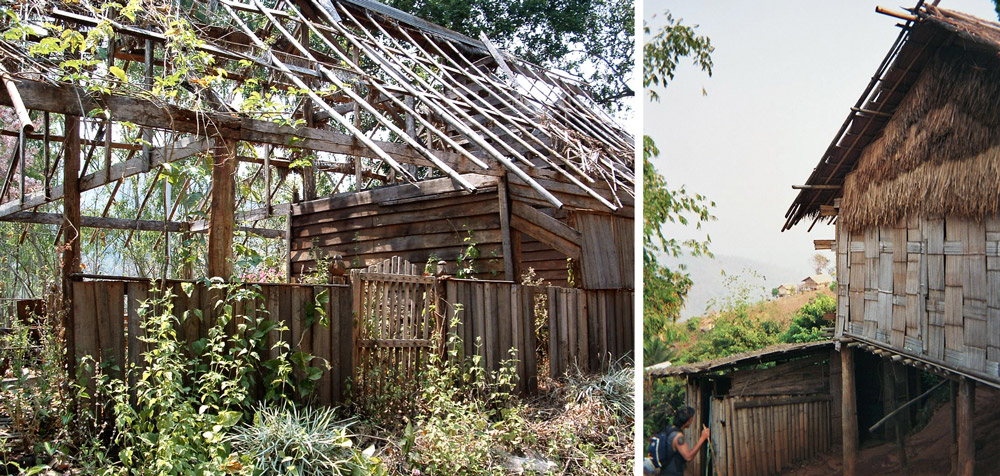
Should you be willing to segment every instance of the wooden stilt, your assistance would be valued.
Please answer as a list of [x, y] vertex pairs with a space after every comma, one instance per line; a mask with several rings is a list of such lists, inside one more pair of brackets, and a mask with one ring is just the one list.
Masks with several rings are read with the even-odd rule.
[[958, 401], [958, 386], [957, 382], [952, 380], [953, 381], [949, 381], [950, 391], [951, 413], [951, 443], [949, 452], [951, 461], [951, 466], [953, 469], [958, 467], [957, 452], [958, 433], [957, 424], [957, 419], [958, 415], [957, 411]]
[[853, 349], [842, 345], [841, 350], [842, 398], [842, 422], [843, 476], [854, 476], [858, 446], [858, 427], [855, 388], [855, 370]]
[[957, 432], [958, 446], [956, 476], [973, 476], [975, 463], [975, 448], [973, 420], [975, 392], [975, 382], [963, 377], [958, 386], [957, 413]]

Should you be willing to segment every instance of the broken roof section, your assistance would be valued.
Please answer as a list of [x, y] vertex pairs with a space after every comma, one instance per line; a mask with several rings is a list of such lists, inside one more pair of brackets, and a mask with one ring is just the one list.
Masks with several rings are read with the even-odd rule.
[[[342, 157], [370, 157], [390, 172], [390, 181], [416, 181], [416, 166], [429, 167], [471, 191], [475, 188], [461, 174], [515, 175], [557, 209], [563, 204], [534, 178], [555, 176], [583, 190], [612, 211], [622, 206], [620, 196], [634, 197], [634, 138], [596, 105], [578, 80], [504, 54], [486, 40], [476, 40], [369, 0], [264, 0], [163, 3], [166, 14], [134, 1], [124, 8], [47, 0], [22, 3], [16, 19], [8, 17], [0, 54], [10, 88], [0, 94], [0, 103], [25, 109], [100, 118], [143, 128], [145, 139], [155, 130], [164, 138], [123, 160], [108, 153], [102, 169], [83, 175], [82, 190], [93, 189], [161, 165], [210, 150], [216, 139], [230, 139], [272, 148], [300, 149], [332, 154], [333, 161], [317, 160], [319, 169], [354, 174]], [[0, 197], [0, 218], [59, 199], [57, 183], [31, 195], [10, 188], [16, 156]], [[120, 133], [105, 133], [108, 150], [131, 146], [114, 142]], [[81, 55], [76, 43], [100, 43]], [[21, 124], [26, 134], [36, 139], [29, 124]]]
[[645, 368], [647, 377], [657, 378], [696, 375], [719, 371], [724, 371], [739, 367], [750, 365], [756, 365], [799, 357], [811, 354], [824, 349], [833, 347], [833, 341], [817, 341], [815, 342], [777, 344], [761, 349], [744, 352], [713, 360], [697, 362], [683, 365], [670, 365], [670, 363], [663, 363], [650, 366]]
[[[856, 220], [858, 225], [887, 221], [904, 209], [914, 210], [929, 205], [955, 206], [937, 196], [927, 200], [910, 200], [916, 189], [964, 188], [952, 181], [947, 188], [929, 178], [944, 176], [940, 173], [925, 174], [920, 180], [891, 184], [884, 176], [910, 171], [903, 162], [940, 163], [964, 158], [962, 147], [968, 148], [970, 130], [997, 121], [993, 108], [996, 99], [979, 87], [974, 93], [986, 98], [969, 103], [979, 110], [969, 114], [953, 114], [947, 120], [914, 128], [913, 108], [908, 106], [906, 97], [930, 94], [945, 95], [943, 91], [929, 91], [928, 85], [953, 83], [959, 74], [942, 74], [940, 65], [943, 59], [954, 59], [956, 53], [995, 58], [1000, 48], [1000, 25], [965, 14], [927, 5], [898, 16], [905, 21], [902, 31], [812, 173], [787, 211], [783, 230], [787, 230], [805, 218], [813, 218], [813, 225], [822, 218], [819, 207], [833, 205], [836, 198], [846, 198], [844, 186], [850, 173], [859, 168], [866, 156], [877, 155], [883, 177], [876, 177], [884, 186], [894, 185], [897, 190], [886, 192], [891, 199], [902, 204], [875, 216]], [[906, 133], [919, 130], [924, 133], [922, 140], [912, 140]], [[900, 154], [904, 140], [915, 150]], [[884, 198], [868, 206], [881, 205], [890, 202]], [[942, 147], [943, 137], [956, 144]], [[955, 134], [944, 129], [950, 128], [960, 131]], [[865, 153], [870, 144], [873, 152]], [[969, 65], [980, 70], [982, 65]], [[939, 143], [926, 139], [934, 137]], [[941, 212], [931, 208], [927, 212]], [[911, 160], [922, 155], [922, 160]]]

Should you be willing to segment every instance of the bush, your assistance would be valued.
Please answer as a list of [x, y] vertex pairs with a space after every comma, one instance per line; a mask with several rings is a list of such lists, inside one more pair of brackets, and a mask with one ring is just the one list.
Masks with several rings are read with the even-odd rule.
[[[63, 416], [69, 412], [69, 399], [66, 390], [68, 381], [63, 358], [62, 328], [57, 315], [50, 314], [42, 316], [31, 316], [36, 325], [35, 329], [15, 317], [8, 332], [0, 335], [0, 379], [9, 379], [0, 386], [0, 411], [8, 414], [12, 421], [11, 430], [20, 435], [22, 450], [39, 452], [36, 444], [56, 438], [62, 430], [65, 423]], [[5, 453], [5, 441], [0, 441], [0, 460], [7, 460]]]
[[[404, 445], [403, 452], [408, 464], [426, 474], [473, 475], [486, 475], [501, 472], [499, 457], [504, 448], [521, 445], [528, 436], [521, 413], [523, 407], [511, 394], [517, 378], [513, 360], [504, 361], [499, 372], [489, 372], [483, 366], [479, 355], [465, 357], [461, 338], [451, 332], [448, 337], [448, 351], [446, 356], [432, 355], [423, 373], [417, 405], [420, 411], [414, 422], [408, 423], [404, 431]], [[457, 321], [451, 327], [456, 329]]]
[[[117, 450], [118, 462], [103, 469], [103, 474], [130, 474], [137, 471], [159, 474], [223, 474], [250, 473], [233, 453], [225, 434], [242, 420], [244, 411], [255, 403], [254, 392], [259, 381], [264, 385], [266, 400], [283, 401], [295, 390], [293, 375], [296, 360], [308, 362], [308, 358], [298, 357], [289, 351], [287, 342], [274, 344], [280, 355], [279, 359], [263, 362], [260, 356], [266, 355], [266, 335], [272, 330], [284, 330], [265, 318], [266, 310], [258, 309], [254, 317], [236, 313], [237, 303], [260, 302], [256, 290], [238, 283], [228, 284], [216, 279], [209, 282], [209, 292], [217, 293], [217, 318], [205, 337], [189, 345], [178, 337], [175, 329], [188, 319], [202, 319], [201, 310], [186, 313], [179, 319], [173, 315], [173, 294], [168, 290], [152, 292], [153, 297], [139, 308], [144, 333], [142, 339], [149, 349], [143, 355], [145, 369], [127, 368], [127, 375], [134, 377], [135, 385], [126, 384], [127, 379], [111, 379], [99, 376], [99, 396], [110, 398], [114, 411], [113, 448]], [[227, 333], [226, 326], [235, 321], [237, 333]], [[259, 376], [260, 369], [267, 369], [267, 375]]]
[[821, 295], [814, 298], [804, 305], [796, 312], [790, 327], [782, 336], [782, 342], [808, 342], [822, 340], [822, 329], [828, 326], [828, 322], [824, 318], [824, 314], [836, 312], [836, 300], [831, 296]]

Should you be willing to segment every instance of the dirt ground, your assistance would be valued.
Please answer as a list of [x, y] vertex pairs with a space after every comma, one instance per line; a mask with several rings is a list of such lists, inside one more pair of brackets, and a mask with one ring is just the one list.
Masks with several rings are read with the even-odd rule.
[[[877, 442], [873, 445], [862, 444], [857, 465], [857, 476], [945, 476], [951, 472], [951, 403], [944, 403], [935, 413], [927, 426], [907, 438], [907, 450], [908, 468], [900, 468], [898, 447], [894, 444]], [[976, 476], [1000, 475], [1000, 392], [979, 384], [976, 389], [975, 412]], [[827, 453], [783, 472], [781, 476], [825, 476], [841, 474], [842, 462], [840, 449], [838, 445]]]

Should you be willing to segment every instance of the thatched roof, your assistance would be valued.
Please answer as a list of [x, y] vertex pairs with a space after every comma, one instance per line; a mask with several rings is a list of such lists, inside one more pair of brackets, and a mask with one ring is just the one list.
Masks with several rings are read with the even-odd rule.
[[786, 214], [785, 230], [799, 222], [804, 217], [819, 217], [820, 205], [831, 205], [840, 197], [839, 221], [851, 232], [875, 225], [891, 225], [908, 216], [958, 216], [976, 219], [999, 212], [1000, 203], [1000, 107], [1000, 25], [963, 14], [928, 6], [919, 12], [919, 19], [904, 30], [837, 135]]
[[663, 364], [656, 364], [645, 369], [647, 377], [663, 377], [691, 375], [724, 370], [747, 365], [754, 365], [788, 359], [810, 354], [833, 345], [833, 341], [817, 341], [819, 342], [779, 344], [756, 350], [732, 355], [724, 358], [682, 365], [672, 365], [668, 362]]

